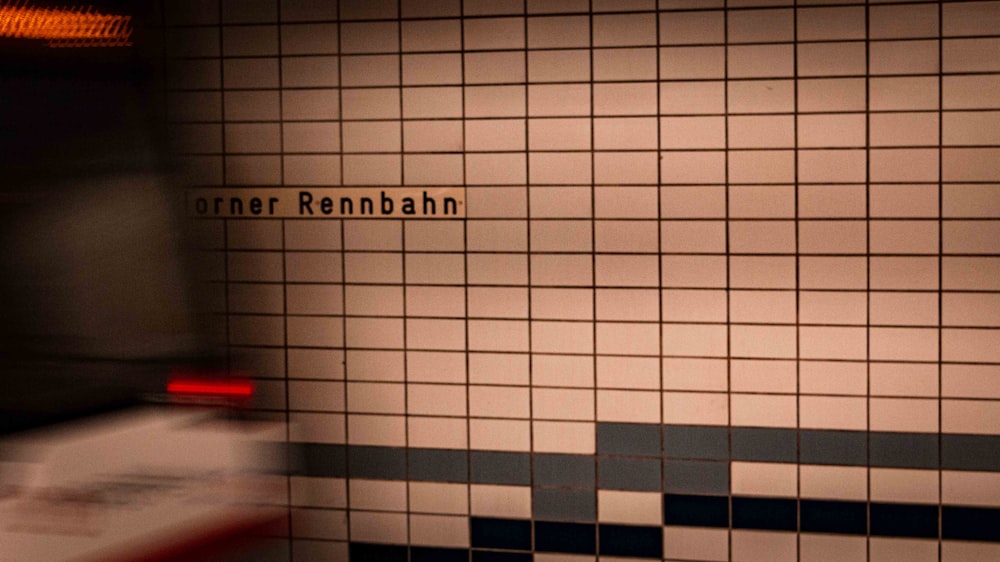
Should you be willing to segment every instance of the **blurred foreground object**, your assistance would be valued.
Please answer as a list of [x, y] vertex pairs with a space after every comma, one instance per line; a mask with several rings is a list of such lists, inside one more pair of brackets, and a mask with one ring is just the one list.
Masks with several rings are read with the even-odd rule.
[[[0, 124], [0, 178], [0, 335], [0, 436], [141, 404], [149, 394], [163, 392], [169, 373], [179, 367], [225, 369], [223, 361], [204, 327], [206, 308], [199, 305], [187, 242], [181, 214], [182, 188], [173, 177], [160, 118], [163, 106], [154, 83], [158, 70], [154, 3], [123, 0], [95, 1], [95, 8], [77, 9], [53, 0], [7, 3], [0, 2], [0, 32]], [[128, 33], [131, 48], [51, 49], [42, 35], [51, 31], [53, 40], [79, 34]]]
[[150, 407], [94, 418], [63, 427], [31, 432], [0, 441], [0, 559], [24, 562], [159, 562], [197, 559], [205, 551], [211, 560], [224, 560], [233, 545], [230, 539], [277, 531], [287, 512], [281, 507], [286, 479], [274, 469], [285, 464], [273, 454], [284, 437], [284, 427], [280, 424], [224, 420], [211, 409]]
[[[0, 222], [0, 560], [19, 562], [230, 561], [230, 551], [203, 552], [226, 538], [242, 537], [287, 518], [286, 494], [285, 426], [246, 420], [253, 386], [227, 371], [219, 342], [209, 337], [190, 259], [181, 212], [182, 190], [173, 177], [160, 120], [164, 106], [155, 85], [158, 53], [155, 2], [100, 0], [94, 8], [73, 8], [52, 0], [0, 2]], [[196, 375], [183, 379], [168, 382], [177, 371]]]

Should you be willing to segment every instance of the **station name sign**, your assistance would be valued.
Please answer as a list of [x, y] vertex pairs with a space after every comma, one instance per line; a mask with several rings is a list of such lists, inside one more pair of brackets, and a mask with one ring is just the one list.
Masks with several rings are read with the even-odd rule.
[[461, 187], [342, 187], [309, 189], [303, 188], [282, 187], [278, 188], [195, 188], [185, 192], [186, 209], [190, 216], [201, 218], [302, 218], [306, 219], [339, 218], [399, 218], [444, 219], [465, 217], [465, 189]]

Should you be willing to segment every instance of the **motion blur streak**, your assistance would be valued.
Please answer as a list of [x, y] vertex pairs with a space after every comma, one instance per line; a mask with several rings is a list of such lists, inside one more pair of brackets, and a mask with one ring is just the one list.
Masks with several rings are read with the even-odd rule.
[[13, 5], [0, 5], [0, 37], [7, 38], [40, 39], [47, 40], [49, 47], [58, 48], [81, 47], [123, 47], [132, 45], [130, 39], [132, 34], [131, 17], [127, 15], [104, 14], [94, 11], [93, 6], [56, 9], [34, 8], [26, 4], [17, 3]]
[[215, 381], [193, 380], [176, 379], [170, 381], [167, 386], [168, 394], [215, 396], [244, 397], [250, 397], [253, 392], [253, 384], [249, 381]]

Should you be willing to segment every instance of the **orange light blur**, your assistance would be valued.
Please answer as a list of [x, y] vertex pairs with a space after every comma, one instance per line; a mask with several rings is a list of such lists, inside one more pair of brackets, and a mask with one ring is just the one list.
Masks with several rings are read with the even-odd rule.
[[123, 47], [132, 45], [130, 39], [132, 34], [131, 17], [127, 15], [104, 14], [94, 10], [92, 6], [53, 9], [49, 8], [35, 8], [21, 2], [14, 4], [0, 4], [0, 37], [5, 38], [32, 39], [46, 40], [49, 47], [58, 48], [89, 47]]

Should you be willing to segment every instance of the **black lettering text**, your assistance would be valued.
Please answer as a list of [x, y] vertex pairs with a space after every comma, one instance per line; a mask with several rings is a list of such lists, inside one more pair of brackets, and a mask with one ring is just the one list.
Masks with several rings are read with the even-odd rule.
[[[436, 215], [436, 203], [433, 198], [429, 197], [428, 196], [426, 191], [422, 192], [423, 204], [423, 215]], [[430, 207], [430, 211], [428, 211], [428, 207]]]
[[311, 207], [312, 202], [313, 198], [310, 192], [300, 191], [299, 194], [299, 214], [302, 215], [306, 214], [313, 215], [313, 211]]

